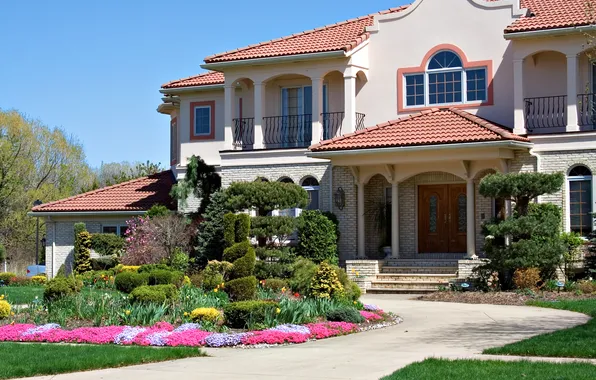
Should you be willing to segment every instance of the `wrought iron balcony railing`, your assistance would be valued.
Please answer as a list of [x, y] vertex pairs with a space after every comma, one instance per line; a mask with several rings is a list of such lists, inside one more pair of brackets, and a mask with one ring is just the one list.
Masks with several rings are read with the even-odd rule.
[[560, 96], [525, 98], [525, 122], [528, 133], [546, 133], [555, 131], [561, 128], [565, 128], [567, 123], [567, 96], [562, 95]]
[[[342, 135], [344, 132], [342, 131], [343, 127], [343, 123], [345, 112], [331, 112], [322, 114], [323, 120], [323, 140], [330, 139], [334, 137]], [[365, 128], [364, 122], [365, 114], [356, 112], [356, 122], [355, 129], [356, 131], [361, 130]]]
[[311, 144], [312, 136], [312, 115], [307, 114], [301, 115], [277, 116], [263, 118], [263, 141], [265, 149], [296, 148], [302, 148], [307, 147]]
[[252, 149], [254, 142], [254, 118], [239, 118], [233, 120], [234, 124], [233, 141], [233, 146], [236, 148], [240, 148], [243, 150], [248, 150]]
[[577, 99], [578, 119], [578, 123], [580, 127], [589, 127], [583, 130], [590, 129], [596, 129], [596, 94], [592, 93], [587, 94], [579, 94]]

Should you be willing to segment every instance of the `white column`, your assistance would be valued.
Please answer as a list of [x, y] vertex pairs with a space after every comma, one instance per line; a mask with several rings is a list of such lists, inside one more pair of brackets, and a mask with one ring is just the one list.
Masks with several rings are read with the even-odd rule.
[[578, 58], [576, 54], [567, 56], [567, 123], [566, 132], [572, 132], [579, 131], [578, 120], [577, 99], [578, 93], [577, 89], [578, 73]]
[[344, 77], [344, 117], [341, 130], [341, 135], [345, 134], [350, 133], [355, 131], [356, 125], [356, 75], [346, 74]]
[[264, 135], [263, 131], [264, 127], [263, 123], [265, 99], [265, 84], [261, 82], [254, 82], [254, 146], [253, 144], [254, 149], [262, 149], [264, 145], [263, 139]]
[[391, 209], [391, 218], [392, 216], [391, 229], [392, 227], [391, 236], [392, 258], [398, 258], [399, 256], [399, 198], [399, 182], [392, 182]]
[[467, 258], [476, 258], [475, 241], [476, 236], [475, 225], [475, 221], [476, 217], [475, 212], [475, 190], [473, 178], [467, 178], [467, 192], [466, 197], [467, 203], [466, 207], [467, 223]]
[[514, 128], [513, 132], [519, 135], [523, 135], [527, 134], [525, 123], [524, 109], [525, 109], [524, 97], [523, 80], [523, 68], [524, 60], [523, 59], [519, 60], [514, 60]]
[[311, 78], [312, 82], [312, 138], [311, 143], [315, 144], [321, 141], [323, 136], [322, 131], [323, 94], [323, 82], [322, 78]]
[[224, 88], [224, 146], [223, 150], [229, 150], [233, 149], [233, 124], [234, 96], [235, 88], [231, 85], [226, 85]]
[[365, 215], [364, 194], [365, 184], [358, 181], [357, 206], [357, 227], [358, 253], [358, 258], [366, 258], [365, 247]]

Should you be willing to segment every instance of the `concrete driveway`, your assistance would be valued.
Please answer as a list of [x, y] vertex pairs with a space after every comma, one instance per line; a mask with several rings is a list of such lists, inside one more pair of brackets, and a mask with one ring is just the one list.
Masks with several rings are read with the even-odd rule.
[[368, 295], [364, 297], [366, 303], [378, 303], [384, 310], [396, 312], [404, 318], [404, 323], [394, 327], [298, 345], [266, 349], [207, 349], [210, 357], [189, 359], [123, 368], [44, 377], [38, 379], [72, 380], [79, 379], [91, 380], [100, 379], [118, 380], [141, 379], [146, 380], [169, 379], [371, 379], [377, 379], [411, 363], [433, 356], [452, 358], [469, 357], [480, 352], [485, 348], [506, 344], [536, 335], [585, 323], [590, 319], [582, 314], [541, 308], [506, 306], [424, 302], [410, 300], [402, 296]]

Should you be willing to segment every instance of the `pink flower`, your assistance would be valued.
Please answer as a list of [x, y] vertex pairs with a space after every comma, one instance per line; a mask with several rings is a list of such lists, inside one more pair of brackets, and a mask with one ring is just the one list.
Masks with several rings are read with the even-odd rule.
[[364, 311], [360, 311], [361, 316], [365, 318], [368, 321], [375, 321], [382, 320], [383, 318], [383, 317], [376, 313], [371, 312], [362, 310]]
[[243, 338], [242, 343], [246, 345], [267, 344], [301, 343], [305, 342], [309, 339], [309, 335], [300, 333], [292, 333], [277, 331], [266, 330], [262, 331], [258, 331], [249, 334]]

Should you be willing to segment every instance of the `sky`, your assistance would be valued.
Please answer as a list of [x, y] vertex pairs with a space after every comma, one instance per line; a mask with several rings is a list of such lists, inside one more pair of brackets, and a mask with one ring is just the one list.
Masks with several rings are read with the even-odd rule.
[[152, 0], [101, 0], [91, 1], [69, 0], [0, 0], [0, 110], [15, 109], [51, 127], [59, 127], [77, 139], [84, 147], [88, 163], [95, 168], [103, 162], [150, 161], [166, 166], [169, 159], [169, 116], [157, 113], [156, 109], [160, 102], [160, 86], [168, 81], [198, 74], [204, 71], [200, 66], [206, 56], [337, 22], [405, 4], [409, 0], [304, 0], [295, 3], [276, 0], [231, 1], [180, 0], [174, 1]]

